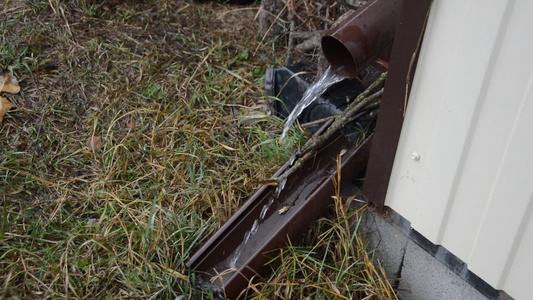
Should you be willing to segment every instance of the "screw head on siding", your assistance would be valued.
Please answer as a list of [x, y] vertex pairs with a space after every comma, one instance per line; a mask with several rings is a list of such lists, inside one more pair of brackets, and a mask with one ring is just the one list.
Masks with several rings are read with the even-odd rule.
[[415, 151], [411, 153], [411, 159], [416, 160], [414, 161], [419, 161], [420, 159], [420, 153], [419, 153]]

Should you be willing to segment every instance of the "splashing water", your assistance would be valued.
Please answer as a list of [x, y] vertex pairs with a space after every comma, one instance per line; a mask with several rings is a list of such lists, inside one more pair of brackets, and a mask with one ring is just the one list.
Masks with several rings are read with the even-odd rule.
[[256, 233], [258, 229], [259, 225], [259, 219], [256, 219], [254, 222], [252, 227], [250, 231], [250, 235], [252, 235]]
[[296, 105], [295, 107], [287, 118], [283, 131], [280, 138], [280, 142], [284, 139], [291, 127], [294, 122], [300, 115], [303, 111], [306, 108], [322, 95], [328, 88], [344, 79], [345, 77], [338, 74], [329, 67], [320, 79], [309, 87], [303, 95], [300, 101]]
[[245, 234], [245, 236], [243, 242], [244, 244], [248, 244], [247, 243], [249, 239], [252, 235], [252, 233], [249, 229]]
[[260, 219], [262, 222], [265, 218], [266, 214], [268, 211], [270, 207], [270, 205], [266, 205], [268, 204], [264, 205], [261, 211], [260, 215]]
[[298, 157], [297, 155], [293, 154], [290, 159], [289, 165], [290, 167], [294, 165], [295, 162]]
[[287, 182], [287, 178], [285, 177], [278, 182], [278, 185], [275, 190], [274, 195], [276, 199], [279, 198], [279, 197]]
[[234, 253], [232, 254], [229, 265], [230, 268], [234, 269], [238, 266], [236, 264], [241, 254], [241, 245], [239, 245], [236, 249]]

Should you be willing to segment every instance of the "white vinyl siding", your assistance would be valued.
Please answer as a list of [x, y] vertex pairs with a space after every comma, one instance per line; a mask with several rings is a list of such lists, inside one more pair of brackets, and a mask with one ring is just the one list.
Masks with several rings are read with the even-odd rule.
[[[441, 245], [466, 262], [470, 270], [496, 288], [504, 290], [517, 300], [529, 297], [527, 276], [533, 268], [533, 156], [533, 0], [490, 1], [478, 0], [434, 0], [420, 55], [385, 203], [410, 221], [413, 227], [434, 243]], [[412, 152], [420, 153], [420, 161], [411, 159]]]

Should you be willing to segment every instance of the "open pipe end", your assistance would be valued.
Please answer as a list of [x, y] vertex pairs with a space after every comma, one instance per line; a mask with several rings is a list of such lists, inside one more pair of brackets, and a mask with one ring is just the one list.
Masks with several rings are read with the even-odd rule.
[[357, 68], [356, 64], [352, 55], [346, 46], [340, 41], [334, 37], [329, 35], [323, 37], [321, 41], [321, 45], [324, 55], [329, 62], [331, 66], [338, 74], [343, 75], [351, 79], [357, 77]]
[[352, 78], [356, 77], [358, 72], [377, 58], [392, 44], [398, 22], [401, 9], [402, 0], [373, 0], [356, 10], [337, 26], [326, 32], [321, 41], [322, 50], [326, 58], [330, 63], [333, 69], [344, 73], [343, 75]]

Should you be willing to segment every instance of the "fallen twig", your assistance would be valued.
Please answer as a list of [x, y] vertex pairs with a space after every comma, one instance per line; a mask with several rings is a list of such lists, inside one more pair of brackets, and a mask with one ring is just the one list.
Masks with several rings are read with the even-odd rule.
[[354, 115], [369, 106], [373, 106], [376, 101], [380, 98], [383, 93], [383, 88], [368, 97], [371, 92], [382, 84], [386, 77], [387, 73], [385, 72], [368, 88], [363, 93], [359, 94], [353, 102], [344, 110], [327, 130], [322, 134], [313, 136], [299, 152], [295, 154], [296, 159], [292, 166], [277, 178], [278, 183], [286, 181], [288, 177], [294, 173], [301, 165], [314, 156], [316, 151], [337, 131], [346, 125]]
[[292, 10], [289, 10], [289, 14], [290, 26], [288, 37], [289, 41], [288, 42], [288, 47], [287, 56], [285, 62], [285, 66], [288, 66], [292, 64], [293, 58], [293, 53], [295, 45], [295, 39], [292, 34], [295, 30], [296, 26], [296, 16], [293, 15]]
[[[326, 123], [328, 121], [340, 116], [340, 114], [336, 114], [327, 117], [312, 121], [304, 123], [299, 124], [298, 127], [300, 127], [304, 129], [312, 127]], [[274, 134], [279, 134], [283, 132], [283, 129], [278, 129], [276, 130], [275, 130], [270, 131]]]
[[[312, 121], [300, 124], [299, 123], [299, 127], [305, 129], [313, 127], [324, 124], [325, 123], [330, 120], [334, 119], [340, 116], [342, 114], [338, 113], [340, 114], [336, 114], [326, 117]], [[378, 107], [379, 107], [379, 101], [374, 102], [370, 103], [359, 113], [349, 118], [347, 122], [347, 124], [352, 122], [358, 119], [362, 116], [366, 114], [370, 111]], [[280, 130], [273, 130], [272, 133], [274, 134], [278, 134], [282, 133], [283, 129], [278, 129]]]

